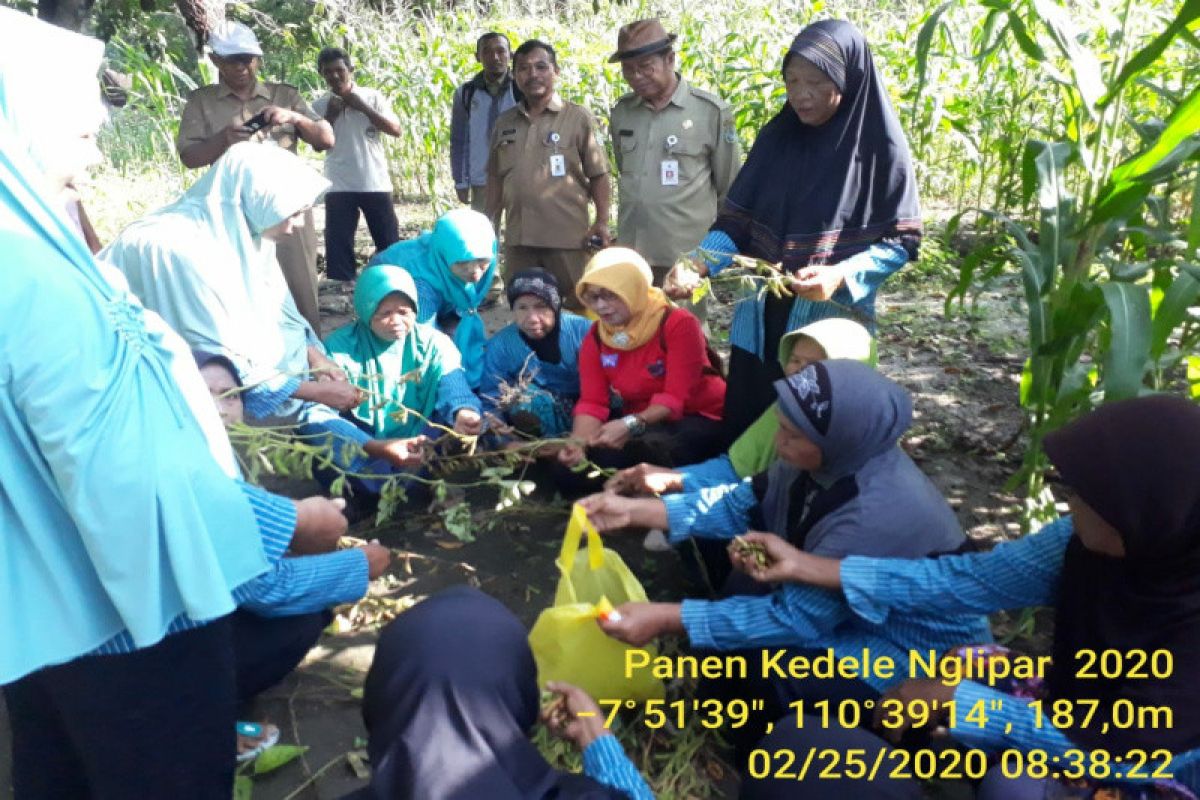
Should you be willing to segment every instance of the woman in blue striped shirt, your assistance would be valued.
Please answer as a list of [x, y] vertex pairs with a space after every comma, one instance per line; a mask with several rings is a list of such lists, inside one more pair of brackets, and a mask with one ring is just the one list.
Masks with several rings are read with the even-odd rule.
[[[1052, 659], [1042, 694], [1018, 699], [980, 681], [915, 679], [893, 687], [889, 695], [906, 703], [937, 704], [952, 736], [965, 746], [1003, 754], [981, 785], [982, 800], [1023, 800], [1050, 796], [1047, 777], [1035, 764], [1081, 779], [1093, 788], [1124, 778], [1121, 797], [1190, 798], [1200, 785], [1200, 635], [1200, 407], [1179, 397], [1151, 396], [1107, 405], [1045, 438], [1046, 451], [1068, 489], [1070, 513], [1034, 534], [1000, 545], [988, 553], [909, 561], [858, 557], [835, 559], [803, 552], [772, 536], [754, 536], [767, 550], [766, 566], [739, 558], [743, 568], [760, 581], [821, 592], [858, 619], [891, 629], [893, 641], [903, 649], [926, 645], [904, 634], [907, 625], [935, 623], [938, 618], [1049, 604], [1056, 610]], [[976, 706], [988, 709], [987, 716], [968, 723], [961, 716]], [[913, 722], [908, 714], [888, 731], [896, 738]], [[944, 717], [950, 699], [960, 711], [952, 723]], [[1135, 724], [1123, 724], [1120, 709], [1129, 709]], [[1141, 795], [1157, 769], [1154, 793]]]

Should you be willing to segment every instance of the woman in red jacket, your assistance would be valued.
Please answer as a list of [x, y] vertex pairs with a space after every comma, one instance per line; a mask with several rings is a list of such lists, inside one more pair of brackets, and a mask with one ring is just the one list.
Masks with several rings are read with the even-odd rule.
[[652, 287], [652, 274], [645, 260], [631, 249], [616, 247], [601, 251], [591, 260], [575, 290], [582, 303], [598, 317], [582, 344], [579, 357], [581, 396], [575, 406], [572, 438], [580, 443], [564, 447], [557, 458], [568, 468], [583, 460], [585, 452], [592, 461], [606, 467], [626, 467], [653, 457], [674, 465], [693, 463], [719, 453], [725, 385], [697, 319], [690, 312], [672, 306], [659, 288]]

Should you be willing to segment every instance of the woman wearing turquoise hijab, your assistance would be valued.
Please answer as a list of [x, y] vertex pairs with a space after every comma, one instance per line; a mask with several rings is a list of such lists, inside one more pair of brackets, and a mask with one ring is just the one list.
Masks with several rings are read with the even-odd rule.
[[462, 357], [468, 383], [472, 390], [477, 390], [482, 377], [486, 332], [479, 310], [495, 277], [497, 244], [495, 234], [488, 217], [469, 209], [455, 209], [439, 218], [431, 231], [411, 240], [396, 243], [374, 257], [370, 264], [390, 264], [402, 267], [413, 276], [418, 295], [417, 322], [434, 324], [452, 338]]
[[[63, 187], [99, 158], [93, 139], [102, 117], [97, 81], [102, 44], [0, 7], [0, 306], [0, 579], [0, 677], [12, 730], [12, 779], [16, 797], [227, 797], [233, 776], [237, 685], [231, 615], [244, 586], [269, 568], [257, 513], [270, 496], [237, 485], [235, 461], [206, 388], [184, 342], [160, 318], [142, 308], [118, 273], [97, 262], [63, 216], [56, 198]], [[289, 541], [303, 510], [283, 499], [273, 533]], [[175, 751], [169, 759], [145, 759], [146, 736], [169, 736]], [[46, 114], [47, 97], [63, 105]]]
[[424, 431], [430, 421], [452, 426], [460, 433], [479, 432], [480, 403], [467, 384], [459, 353], [449, 337], [429, 325], [417, 323], [417, 289], [410, 273], [394, 265], [380, 264], [364, 269], [355, 286], [354, 305], [358, 320], [333, 332], [325, 341], [331, 358], [363, 392], [363, 402], [349, 412], [355, 422], [374, 439], [363, 446], [367, 453], [402, 467], [412, 466]]

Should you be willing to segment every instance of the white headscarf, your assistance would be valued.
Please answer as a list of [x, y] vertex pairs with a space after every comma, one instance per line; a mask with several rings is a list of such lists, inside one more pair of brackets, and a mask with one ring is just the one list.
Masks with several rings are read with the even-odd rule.
[[[236, 470], [213, 404], [186, 346], [160, 319], [146, 312], [120, 282], [99, 266], [64, 217], [57, 199], [61, 183], [88, 160], [93, 149], [82, 137], [98, 123], [100, 43], [0, 7], [0, 317], [0, 628], [0, 684], [85, 654], [125, 630], [139, 647], [154, 645], [181, 614], [203, 621], [229, 613], [234, 606], [230, 590], [267, 570], [252, 508], [230, 476]], [[52, 114], [46, 98], [56, 99]]]
[[314, 203], [331, 184], [294, 155], [272, 144], [242, 143], [232, 147], [180, 199], [128, 226], [99, 256], [120, 268], [143, 303], [166, 319], [192, 348], [226, 355], [236, 364], [245, 383], [255, 384], [282, 373], [295, 374], [307, 367], [307, 325], [299, 314], [277, 263], [274, 244], [260, 234]]

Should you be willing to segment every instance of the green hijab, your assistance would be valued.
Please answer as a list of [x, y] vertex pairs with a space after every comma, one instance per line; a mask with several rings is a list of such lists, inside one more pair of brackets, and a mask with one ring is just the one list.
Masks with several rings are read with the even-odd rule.
[[[838, 318], [829, 318], [812, 323], [787, 333], [781, 338], [778, 355], [780, 363], [785, 369], [795, 343], [802, 338], [813, 339], [824, 351], [827, 359], [851, 359], [874, 366], [876, 362], [875, 342], [866, 328], [853, 320]], [[774, 403], [730, 447], [728, 455], [736, 473], [743, 478], [765, 471], [775, 459], [775, 438], [779, 425]]]
[[461, 367], [459, 355], [447, 337], [427, 325], [417, 324], [401, 339], [392, 342], [378, 337], [370, 328], [370, 320], [381, 302], [390, 294], [399, 291], [416, 309], [417, 292], [413, 278], [405, 269], [389, 264], [378, 264], [363, 271], [357, 281], [354, 294], [354, 305], [358, 320], [335, 331], [326, 338], [325, 344], [333, 360], [347, 372], [350, 379], [370, 394], [352, 413], [355, 418], [369, 426], [377, 438], [396, 438], [416, 436], [424, 429], [425, 421], [408, 411], [415, 411], [429, 419], [435, 412], [438, 386], [443, 376]]

